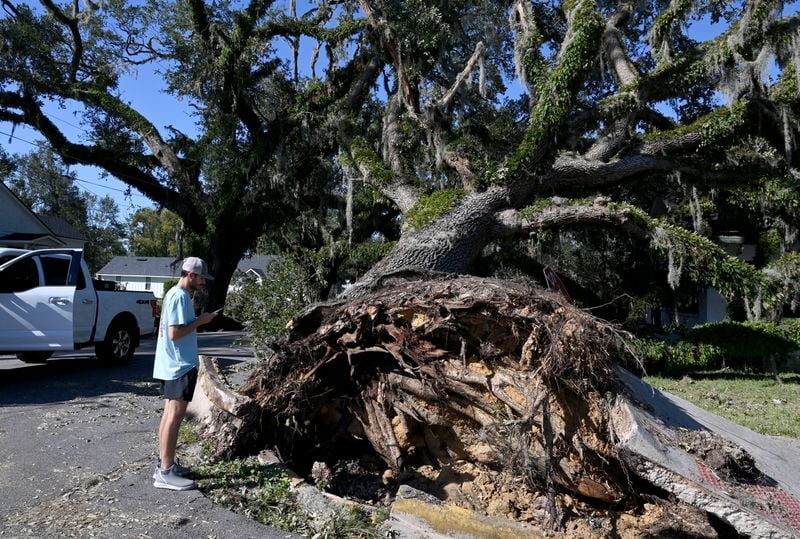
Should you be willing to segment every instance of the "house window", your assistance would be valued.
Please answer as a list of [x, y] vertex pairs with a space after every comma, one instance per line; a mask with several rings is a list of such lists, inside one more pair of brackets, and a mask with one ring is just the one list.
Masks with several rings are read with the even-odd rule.
[[151, 277], [147, 276], [145, 282], [145, 290], [151, 290]]
[[116, 281], [116, 282], [120, 282], [122, 281], [122, 277], [121, 276], [117, 276], [115, 277]]

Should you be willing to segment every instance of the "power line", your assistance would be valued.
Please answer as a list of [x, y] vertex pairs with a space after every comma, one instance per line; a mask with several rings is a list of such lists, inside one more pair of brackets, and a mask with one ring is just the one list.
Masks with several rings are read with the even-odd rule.
[[[66, 176], [73, 180], [92, 185], [106, 189], [123, 193], [127, 196], [143, 198], [149, 201], [150, 199], [143, 195], [135, 194], [129, 190], [116, 188], [95, 183], [85, 180]], [[32, 146], [37, 146], [37, 144], [12, 134], [0, 130], [0, 135], [4, 135], [28, 144]]]
[[50, 113], [44, 112], [42, 113], [53, 119], [61, 122], [74, 128], [79, 129], [84, 129], [80, 126], [78, 126], [69, 122]]
[[123, 193], [127, 196], [142, 198], [147, 200], [151, 200], [143, 195], [135, 194], [126, 189], [121, 189], [112, 187], [82, 179], [74, 178], [74, 181], [76, 181], [90, 185], [103, 188], [105, 189]]
[[1, 131], [0, 130], [0, 134], [5, 135], [12, 139], [15, 139], [33, 146], [36, 146], [37, 144], [12, 134]]

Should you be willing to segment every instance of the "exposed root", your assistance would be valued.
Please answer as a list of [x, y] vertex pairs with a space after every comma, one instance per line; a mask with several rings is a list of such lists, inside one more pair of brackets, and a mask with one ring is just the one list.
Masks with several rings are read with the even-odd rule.
[[[466, 277], [406, 282], [348, 302], [316, 306], [291, 320], [292, 341], [256, 372], [243, 390], [271, 419], [262, 431], [264, 443], [275, 444], [301, 468], [324, 457], [320, 448], [353, 446], [364, 439], [389, 469], [398, 472], [418, 465], [446, 466], [459, 459], [480, 463], [488, 469], [520, 466], [529, 489], [546, 489], [552, 514], [557, 514], [555, 491], [564, 491], [612, 504], [632, 493], [613, 444], [607, 442], [606, 393], [616, 389], [612, 363], [617, 334], [604, 323], [565, 303], [561, 298], [527, 284]], [[490, 454], [483, 450], [489, 440], [496, 449]]]

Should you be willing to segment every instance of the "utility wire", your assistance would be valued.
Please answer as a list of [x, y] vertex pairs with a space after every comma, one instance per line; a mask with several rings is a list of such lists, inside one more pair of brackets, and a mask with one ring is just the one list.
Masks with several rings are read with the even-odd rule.
[[[137, 197], [150, 201], [150, 199], [143, 195], [134, 194], [132, 191], [111, 187], [81, 179], [75, 178], [65, 175], [64, 177], [80, 182], [110, 190], [120, 192], [126, 194], [126, 196]], [[0, 130], [0, 135], [4, 135], [17, 140], [28, 144], [32, 146], [37, 146], [37, 144], [35, 143], [12, 134]]]

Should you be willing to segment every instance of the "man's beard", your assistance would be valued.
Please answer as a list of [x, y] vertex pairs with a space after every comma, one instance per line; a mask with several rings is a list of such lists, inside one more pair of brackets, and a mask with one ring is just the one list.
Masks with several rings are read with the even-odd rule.
[[188, 283], [188, 287], [190, 292], [195, 292], [200, 289], [203, 285], [196, 284], [196, 282], [192, 280], [191, 279]]

